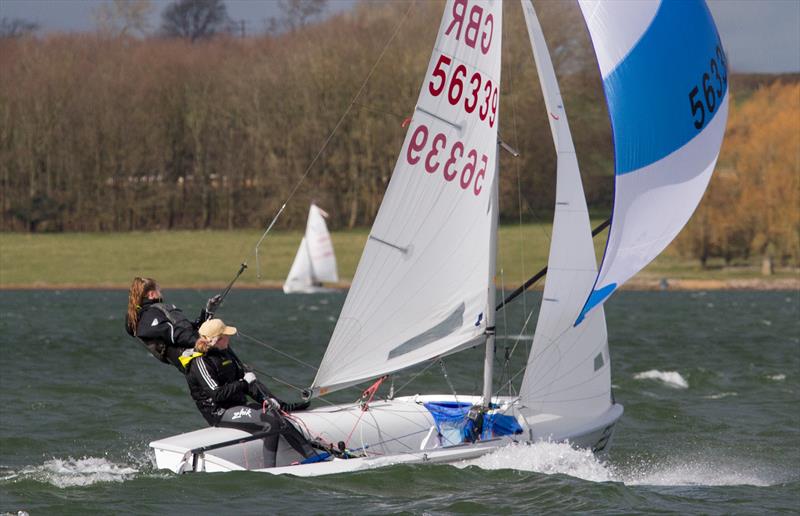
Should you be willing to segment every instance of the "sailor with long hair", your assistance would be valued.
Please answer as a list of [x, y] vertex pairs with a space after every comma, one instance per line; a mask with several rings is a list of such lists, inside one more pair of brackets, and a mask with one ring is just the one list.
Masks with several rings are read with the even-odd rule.
[[135, 277], [130, 287], [126, 317], [126, 330], [128, 334], [139, 339], [154, 356], [164, 363], [171, 364], [184, 373], [184, 368], [179, 359], [184, 350], [192, 348], [199, 337], [198, 328], [205, 321], [211, 318], [221, 302], [221, 295], [211, 297], [197, 319], [191, 322], [176, 305], [164, 303], [158, 283], [153, 278]]

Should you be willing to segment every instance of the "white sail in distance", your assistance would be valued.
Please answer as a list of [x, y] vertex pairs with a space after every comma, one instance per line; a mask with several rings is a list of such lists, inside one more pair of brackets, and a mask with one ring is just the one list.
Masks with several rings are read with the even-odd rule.
[[446, 4], [437, 39], [408, 131], [341, 313], [311, 390], [314, 396], [399, 370], [484, 340], [487, 305], [489, 279], [490, 201], [495, 176], [502, 23], [502, 2], [494, 0], [449, 0]]
[[601, 304], [621, 285], [649, 263], [673, 240], [688, 221], [702, 197], [716, 164], [727, 120], [728, 104], [727, 60], [711, 14], [702, 0], [663, 1], [641, 0], [637, 2], [578, 0], [588, 27], [597, 57], [611, 119], [615, 152], [615, 198], [606, 251], [594, 286], [576, 322], [580, 323], [591, 310]]
[[303, 292], [312, 292], [323, 282], [338, 282], [337, 264], [332, 242], [325, 220], [328, 214], [312, 203], [309, 210], [305, 234], [301, 242], [283, 287], [284, 293]]
[[598, 307], [578, 328], [573, 324], [592, 288], [597, 272], [596, 258], [592, 241], [590, 222], [575, 151], [566, 114], [556, 76], [540, 24], [530, 0], [521, 1], [557, 155], [557, 174], [554, 219], [545, 287], [532, 347], [519, 395], [523, 405], [536, 411], [565, 416], [586, 416], [605, 412], [610, 405], [610, 363], [607, 342], [607, 332], [603, 307]]

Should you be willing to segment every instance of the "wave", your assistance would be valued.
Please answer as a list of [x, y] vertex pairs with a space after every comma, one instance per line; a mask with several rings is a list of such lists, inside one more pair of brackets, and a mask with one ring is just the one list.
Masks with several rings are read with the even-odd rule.
[[574, 448], [567, 443], [559, 443], [542, 441], [531, 444], [511, 444], [486, 455], [457, 464], [458, 467], [476, 466], [488, 470], [511, 469], [549, 474], [562, 474], [594, 482], [606, 482], [614, 480], [611, 470], [598, 459], [590, 450]]
[[669, 459], [660, 463], [641, 462], [632, 466], [605, 462], [599, 459], [589, 450], [575, 448], [569, 444], [542, 441], [531, 444], [512, 444], [489, 454], [457, 464], [458, 467], [474, 466], [488, 470], [509, 469], [547, 474], [562, 474], [593, 482], [620, 482], [629, 486], [732, 486], [737, 485], [770, 486], [786, 481], [778, 472], [765, 470], [756, 465], [711, 459], [707, 461]]
[[704, 398], [709, 399], [713, 399], [713, 400], [726, 398], [727, 397], [733, 397], [738, 396], [738, 392], [723, 392], [721, 393], [704, 396]]
[[783, 482], [774, 472], [763, 471], [751, 464], [738, 464], [721, 462], [717, 459], [702, 461], [693, 460], [684, 462], [673, 459], [664, 464], [649, 464], [635, 468], [625, 475], [624, 484], [629, 485], [674, 486], [725, 486], [748, 485], [762, 487], [773, 485]]
[[658, 380], [666, 384], [671, 387], [676, 388], [685, 389], [689, 387], [688, 383], [681, 374], [675, 371], [668, 371], [650, 370], [643, 372], [637, 373], [632, 377], [637, 380], [652, 379]]
[[11, 471], [1, 477], [0, 481], [15, 481], [28, 479], [51, 484], [59, 488], [76, 487], [82, 487], [101, 482], [122, 482], [130, 479], [140, 472], [139, 468], [126, 464], [117, 464], [105, 458], [87, 457], [77, 459], [71, 458], [65, 459], [51, 459], [38, 466], [27, 466], [18, 471]]
[[766, 377], [769, 379], [775, 381], [783, 381], [787, 378], [785, 374], [773, 374], [775, 375], [770, 375]]

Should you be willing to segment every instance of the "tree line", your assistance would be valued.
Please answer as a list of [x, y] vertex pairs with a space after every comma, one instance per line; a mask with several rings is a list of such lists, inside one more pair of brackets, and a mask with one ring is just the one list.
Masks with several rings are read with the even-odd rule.
[[[104, 30], [79, 34], [0, 38], [0, 211], [0, 229], [7, 231], [112, 231], [264, 227], [307, 173], [280, 221], [283, 227], [303, 227], [309, 201], [315, 201], [332, 215], [329, 223], [334, 229], [369, 225], [374, 218], [405, 135], [404, 120], [412, 114], [430, 55], [443, 6], [441, 2], [417, 2], [407, 16], [408, 2], [388, 2], [377, 5], [365, 3], [316, 24], [305, 23], [319, 11], [287, 11], [286, 30], [248, 37], [221, 30], [208, 37], [139, 37], [119, 27], [136, 27], [136, 18], [108, 11]], [[776, 211], [759, 235], [728, 229], [732, 211], [759, 203], [753, 192], [730, 195], [723, 184], [758, 180], [778, 185], [793, 173], [796, 200], [798, 168], [797, 119], [775, 112], [787, 126], [766, 137], [767, 125], [749, 122], [747, 107], [769, 91], [798, 85], [794, 82], [762, 88], [747, 82], [748, 96], [734, 97], [730, 123], [740, 119], [738, 132], [729, 134], [710, 190], [690, 226], [693, 238], [684, 238], [682, 248], [689, 255], [739, 257], [778, 245], [797, 262], [797, 207]], [[554, 196], [555, 155], [522, 15], [517, 5], [509, 3], [505, 14], [500, 137], [522, 154], [517, 158], [501, 153], [501, 217], [507, 220], [550, 221]], [[540, 15], [570, 117], [590, 208], [608, 214], [613, 199], [613, 149], [602, 87], [587, 32], [570, 29], [584, 24], [575, 5], [540, 2]], [[744, 157], [742, 146], [729, 143], [737, 138], [751, 147], [761, 143], [775, 149], [775, 166]], [[791, 92], [780, 98], [784, 110], [797, 109], [800, 100]], [[401, 19], [400, 32], [377, 60]], [[765, 209], [753, 210], [749, 217], [767, 217]], [[298, 9], [311, 4], [287, 1], [286, 6]], [[325, 142], [329, 142], [312, 168], [308, 168]], [[727, 236], [712, 236], [711, 228]], [[784, 242], [788, 230], [795, 239]]]
[[723, 258], [725, 265], [754, 257], [762, 259], [762, 272], [771, 274], [775, 264], [797, 267], [800, 263], [800, 84], [795, 76], [789, 81], [778, 80], [750, 91], [744, 87], [738, 94], [734, 89], [725, 138], [719, 163], [703, 200], [688, 226], [678, 240], [679, 248], [685, 255], [698, 258], [704, 266], [712, 258]]

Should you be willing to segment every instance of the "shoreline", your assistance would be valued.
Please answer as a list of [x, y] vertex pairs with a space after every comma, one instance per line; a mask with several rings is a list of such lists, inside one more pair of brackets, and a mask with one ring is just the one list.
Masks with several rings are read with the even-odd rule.
[[[654, 291], [658, 290], [675, 291], [738, 290], [777, 291], [800, 291], [800, 278], [783, 278], [769, 279], [759, 278], [737, 279], [674, 279], [666, 278], [667, 283], [666, 287], [662, 286], [662, 280], [643, 278], [632, 280], [623, 285], [620, 290], [639, 291]], [[98, 284], [88, 285], [75, 283], [51, 284], [41, 282], [32, 284], [0, 284], [0, 291], [29, 290], [128, 290], [129, 284]], [[228, 284], [224, 282], [211, 282], [207, 283], [169, 285], [169, 290], [209, 290], [224, 289]], [[257, 284], [249, 283], [243, 283], [235, 286], [236, 290], [282, 290], [282, 282], [262, 282]], [[350, 287], [350, 282], [340, 282], [335, 284], [327, 285], [331, 288], [344, 291]], [[519, 285], [505, 285], [505, 291], [513, 291]], [[542, 290], [543, 285], [537, 285], [528, 290]]]

